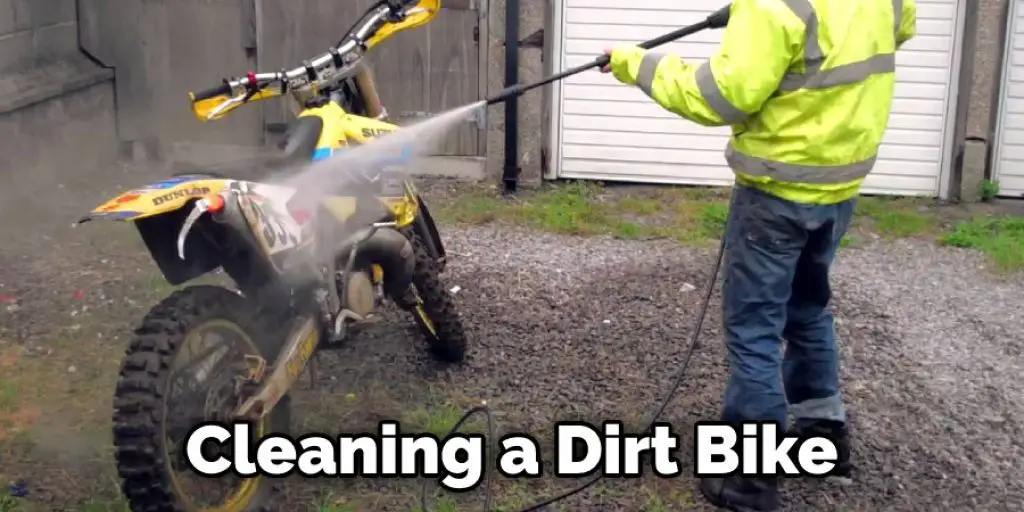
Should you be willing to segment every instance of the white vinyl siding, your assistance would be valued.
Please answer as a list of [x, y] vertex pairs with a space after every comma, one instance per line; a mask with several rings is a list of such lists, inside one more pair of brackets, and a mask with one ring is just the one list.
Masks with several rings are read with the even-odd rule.
[[999, 181], [1000, 195], [1004, 196], [1019, 197], [1024, 196], [1024, 8], [1019, 1], [1014, 1], [1011, 6], [1002, 76], [1002, 80], [994, 153], [993, 178]]
[[[613, 77], [593, 71], [570, 77], [554, 88], [552, 138], [554, 175], [560, 178], [727, 186], [733, 182], [733, 173], [727, 168], [723, 152], [729, 137], [728, 127], [709, 128], [696, 125], [663, 109], [636, 88], [619, 84]], [[956, 0], [918, 0], [918, 35], [897, 53], [897, 84], [892, 114], [877, 164], [864, 186], [865, 193], [938, 196], [944, 193], [942, 181], [952, 123], [948, 121], [956, 75], [961, 4]], [[633, 3], [616, 0], [562, 0], [556, 7], [555, 67], [564, 69], [585, 63], [610, 46], [638, 43], [689, 24], [697, 23], [726, 3], [722, 0], [641, 0]], [[723, 30], [708, 30], [658, 48], [696, 62], [706, 60], [716, 51]]]

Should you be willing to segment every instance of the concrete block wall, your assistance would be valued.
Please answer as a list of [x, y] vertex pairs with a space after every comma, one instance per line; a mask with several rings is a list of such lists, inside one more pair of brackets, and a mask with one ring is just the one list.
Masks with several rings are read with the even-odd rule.
[[[114, 120], [115, 106], [111, 72], [95, 64], [79, 51], [76, 0], [0, 0], [0, 177], [30, 176], [34, 179], [19, 179], [1, 184], [8, 192], [16, 188], [35, 187], [41, 191], [72, 173], [85, 172], [116, 161], [116, 126]], [[7, 197], [8, 207], [17, 197], [37, 197], [38, 191], [27, 189]]]
[[0, 0], [0, 70], [8, 70], [52, 61], [76, 52], [78, 47], [77, 42], [76, 0]]
[[968, 6], [968, 19], [965, 33], [964, 76], [961, 82], [960, 107], [965, 111], [962, 118], [961, 137], [963, 148], [958, 186], [959, 198], [964, 201], [975, 201], [980, 199], [979, 185], [983, 179], [989, 177], [992, 146], [995, 128], [1008, 12], [1009, 0], [976, 0], [977, 10], [972, 9], [973, 5]]

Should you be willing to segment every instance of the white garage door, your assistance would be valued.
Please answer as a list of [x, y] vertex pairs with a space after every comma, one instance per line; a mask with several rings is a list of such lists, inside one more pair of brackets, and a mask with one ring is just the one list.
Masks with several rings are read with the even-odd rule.
[[1019, 1], [1014, 1], [1010, 11], [1001, 93], [994, 150], [993, 177], [999, 181], [1000, 195], [1020, 197], [1024, 195], [1024, 8]]
[[[706, 128], [683, 120], [656, 105], [638, 89], [619, 84], [610, 76], [593, 71], [574, 76], [555, 86], [552, 119], [553, 177], [561, 178], [729, 186], [734, 179], [724, 160], [729, 128]], [[946, 141], [951, 137], [953, 112], [963, 5], [959, 0], [918, 0], [918, 35], [897, 54], [897, 86], [893, 112], [875, 170], [866, 180], [864, 193], [937, 196], [945, 196]], [[636, 0], [562, 0], [556, 10], [555, 67], [563, 69], [589, 62], [607, 46], [637, 43], [701, 20], [725, 4], [725, 0]], [[703, 32], [660, 48], [696, 62], [708, 59], [716, 50], [723, 30]]]

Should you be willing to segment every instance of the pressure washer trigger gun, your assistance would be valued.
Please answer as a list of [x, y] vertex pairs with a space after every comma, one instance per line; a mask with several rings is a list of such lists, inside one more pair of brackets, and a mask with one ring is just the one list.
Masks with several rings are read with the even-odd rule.
[[201, 198], [196, 201], [193, 209], [185, 220], [179, 233], [177, 240], [177, 245], [178, 255], [181, 260], [185, 260], [184, 251], [184, 247], [187, 236], [193, 226], [204, 213], [211, 212], [218, 212], [222, 210], [225, 204], [224, 197], [218, 193], [207, 198]]

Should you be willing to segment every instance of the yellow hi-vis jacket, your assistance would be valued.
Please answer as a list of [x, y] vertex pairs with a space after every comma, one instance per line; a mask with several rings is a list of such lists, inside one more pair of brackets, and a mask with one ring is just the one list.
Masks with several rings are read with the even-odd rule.
[[752, 186], [779, 197], [804, 204], [833, 204], [857, 196], [863, 181], [873, 167], [893, 101], [895, 74], [895, 51], [916, 33], [916, 0], [734, 0], [719, 52], [700, 66], [634, 46], [614, 49], [610, 63], [613, 75], [623, 83], [637, 86], [664, 108], [703, 126], [732, 126], [732, 137], [726, 150], [726, 159], [735, 174], [738, 184]]

